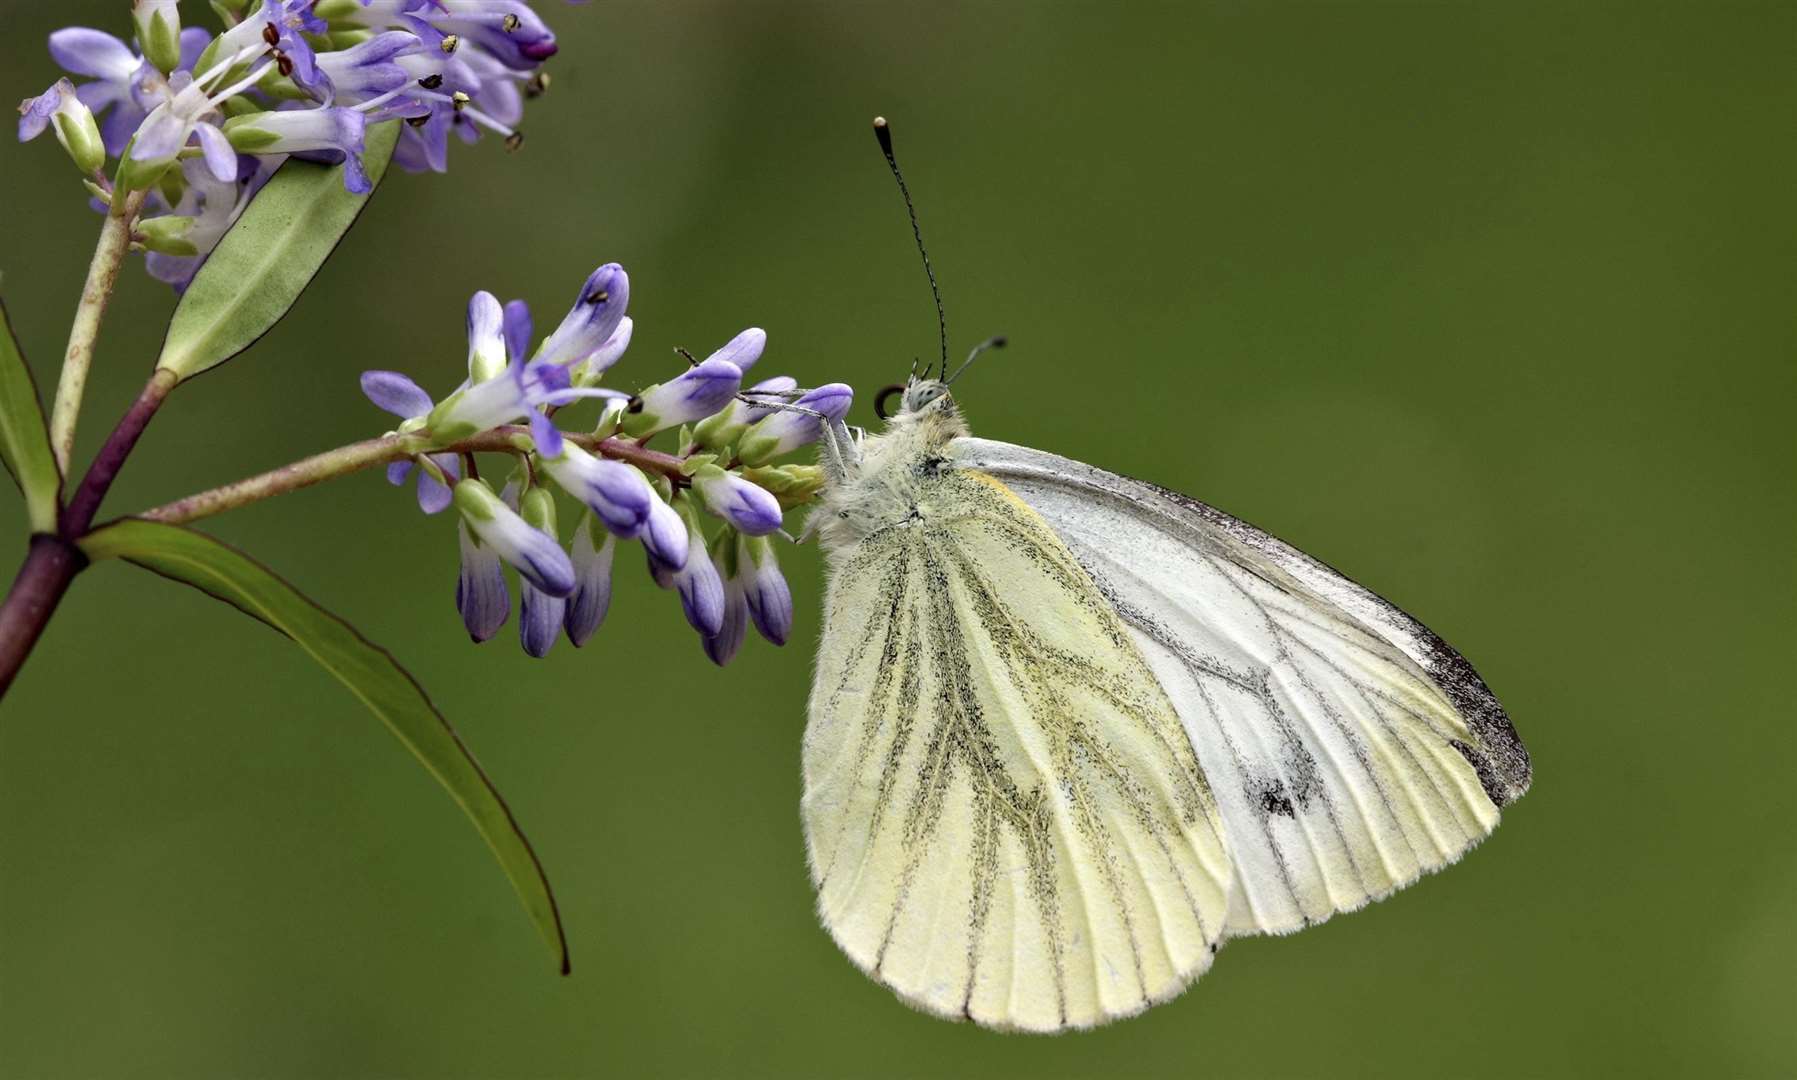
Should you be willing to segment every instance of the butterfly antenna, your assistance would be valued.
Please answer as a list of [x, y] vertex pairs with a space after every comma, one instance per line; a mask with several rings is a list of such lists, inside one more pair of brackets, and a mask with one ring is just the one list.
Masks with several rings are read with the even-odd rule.
[[972, 364], [978, 358], [989, 349], [1004, 348], [1008, 340], [1003, 336], [996, 336], [981, 343], [973, 348], [964, 362], [953, 374], [945, 380], [945, 385], [951, 384], [959, 378]]
[[[889, 124], [884, 117], [876, 117], [873, 122], [876, 137], [901, 193], [934, 300], [938, 320], [941, 370], [947, 372], [947, 340], [946, 320], [938, 286], [929, 260], [912, 200], [894, 154]], [[928, 378], [929, 366], [924, 368], [924, 377]]]

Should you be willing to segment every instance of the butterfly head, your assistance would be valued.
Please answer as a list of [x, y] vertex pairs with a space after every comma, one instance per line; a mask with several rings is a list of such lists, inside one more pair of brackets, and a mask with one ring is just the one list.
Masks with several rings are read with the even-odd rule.
[[[975, 347], [964, 362], [953, 374], [943, 378], [931, 378], [929, 365], [920, 375], [914, 366], [905, 383], [891, 385], [883, 389], [875, 400], [875, 412], [883, 419], [894, 419], [919, 416], [928, 411], [953, 411], [953, 400], [949, 389], [979, 356], [989, 349], [1004, 347], [1006, 339], [1000, 336], [991, 338]], [[901, 395], [898, 411], [887, 412], [886, 403], [893, 394]]]
[[918, 413], [932, 406], [949, 407], [949, 384], [945, 381], [926, 377], [920, 378], [915, 375], [908, 379], [904, 387], [900, 405], [900, 414], [911, 414]]

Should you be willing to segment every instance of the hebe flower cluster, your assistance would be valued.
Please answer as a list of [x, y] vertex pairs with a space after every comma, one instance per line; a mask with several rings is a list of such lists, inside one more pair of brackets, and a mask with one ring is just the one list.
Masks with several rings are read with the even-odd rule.
[[[412, 457], [389, 468], [389, 481], [400, 485], [416, 473], [419, 505], [428, 515], [456, 507], [462, 560], [455, 599], [471, 638], [482, 642], [497, 633], [511, 615], [505, 567], [518, 575], [521, 644], [530, 655], [544, 657], [563, 632], [578, 647], [598, 629], [609, 608], [613, 567], [619, 542], [641, 542], [650, 574], [659, 586], [676, 592], [709, 657], [722, 666], [738, 652], [750, 624], [774, 644], [783, 644], [791, 629], [792, 601], [769, 538], [781, 532], [785, 510], [808, 502], [822, 483], [818, 468], [775, 460], [819, 438], [822, 422], [846, 416], [853, 392], [838, 382], [803, 391], [785, 375], [742, 388], [745, 375], [762, 357], [767, 334], [753, 327], [673, 377], [632, 395], [600, 385], [632, 341], [628, 275], [615, 263], [593, 271], [561, 324], [533, 350], [529, 306], [479, 291], [469, 303], [467, 379], [436, 402], [407, 376], [391, 371], [364, 372], [361, 385], [372, 402], [397, 416]], [[564, 433], [554, 420], [558, 410], [588, 397], [604, 402], [597, 426], [585, 434]], [[472, 446], [513, 456], [510, 477], [496, 488], [479, 475]], [[552, 488], [565, 493], [581, 510], [566, 548]], [[651, 450], [650, 442], [665, 432], [677, 438], [677, 454]], [[720, 523], [708, 538], [704, 516]]]
[[[133, 0], [137, 47], [101, 30], [72, 26], [49, 35], [50, 54], [67, 72], [90, 80], [77, 85], [67, 78], [21, 104], [20, 140], [53, 130], [101, 200], [109, 202], [120, 192], [147, 191], [147, 211], [135, 237], [149, 252], [151, 274], [182, 289], [267, 178], [290, 155], [345, 164], [345, 187], [362, 194], [371, 186], [361, 164], [368, 125], [395, 118], [406, 122], [393, 159], [407, 170], [445, 170], [449, 135], [473, 142], [485, 128], [517, 148], [523, 99], [548, 85], [540, 64], [557, 51], [554, 35], [524, 0], [260, 0], [214, 0], [212, 5], [229, 24], [219, 33], [182, 25], [176, 0]], [[107, 158], [120, 161], [114, 177], [106, 175]]]

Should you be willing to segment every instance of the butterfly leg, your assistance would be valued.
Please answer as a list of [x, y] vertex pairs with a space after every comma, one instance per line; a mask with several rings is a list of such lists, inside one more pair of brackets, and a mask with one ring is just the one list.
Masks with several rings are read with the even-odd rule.
[[765, 400], [752, 400], [740, 394], [736, 397], [745, 403], [770, 410], [796, 412], [816, 418], [822, 427], [820, 461], [830, 482], [840, 482], [854, 478], [859, 473], [861, 456], [859, 442], [842, 420], [802, 406]]

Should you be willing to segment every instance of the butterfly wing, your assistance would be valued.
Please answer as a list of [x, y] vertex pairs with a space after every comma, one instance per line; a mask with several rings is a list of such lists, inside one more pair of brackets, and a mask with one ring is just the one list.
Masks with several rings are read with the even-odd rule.
[[1227, 917], [1232, 873], [1214, 800], [1175, 711], [1121, 623], [1060, 539], [1035, 512], [989, 477], [952, 469], [926, 485], [920, 518], [873, 534], [834, 556], [805, 742], [803, 819], [822, 920], [847, 954], [868, 973], [926, 1011], [1004, 1028], [1054, 1030], [1126, 1016], [1177, 992], [1207, 967]]
[[1468, 663], [1416, 620], [1314, 559], [1230, 516], [1169, 491], [1036, 450], [963, 437], [950, 444], [950, 460], [1000, 478], [1049, 522], [1121, 617], [1177, 710], [1217, 799], [1237, 876], [1227, 933], [1286, 932], [1358, 907], [1455, 860], [1496, 826], [1500, 807], [1520, 796], [1530, 783], [1529, 758], [1502, 708]]

